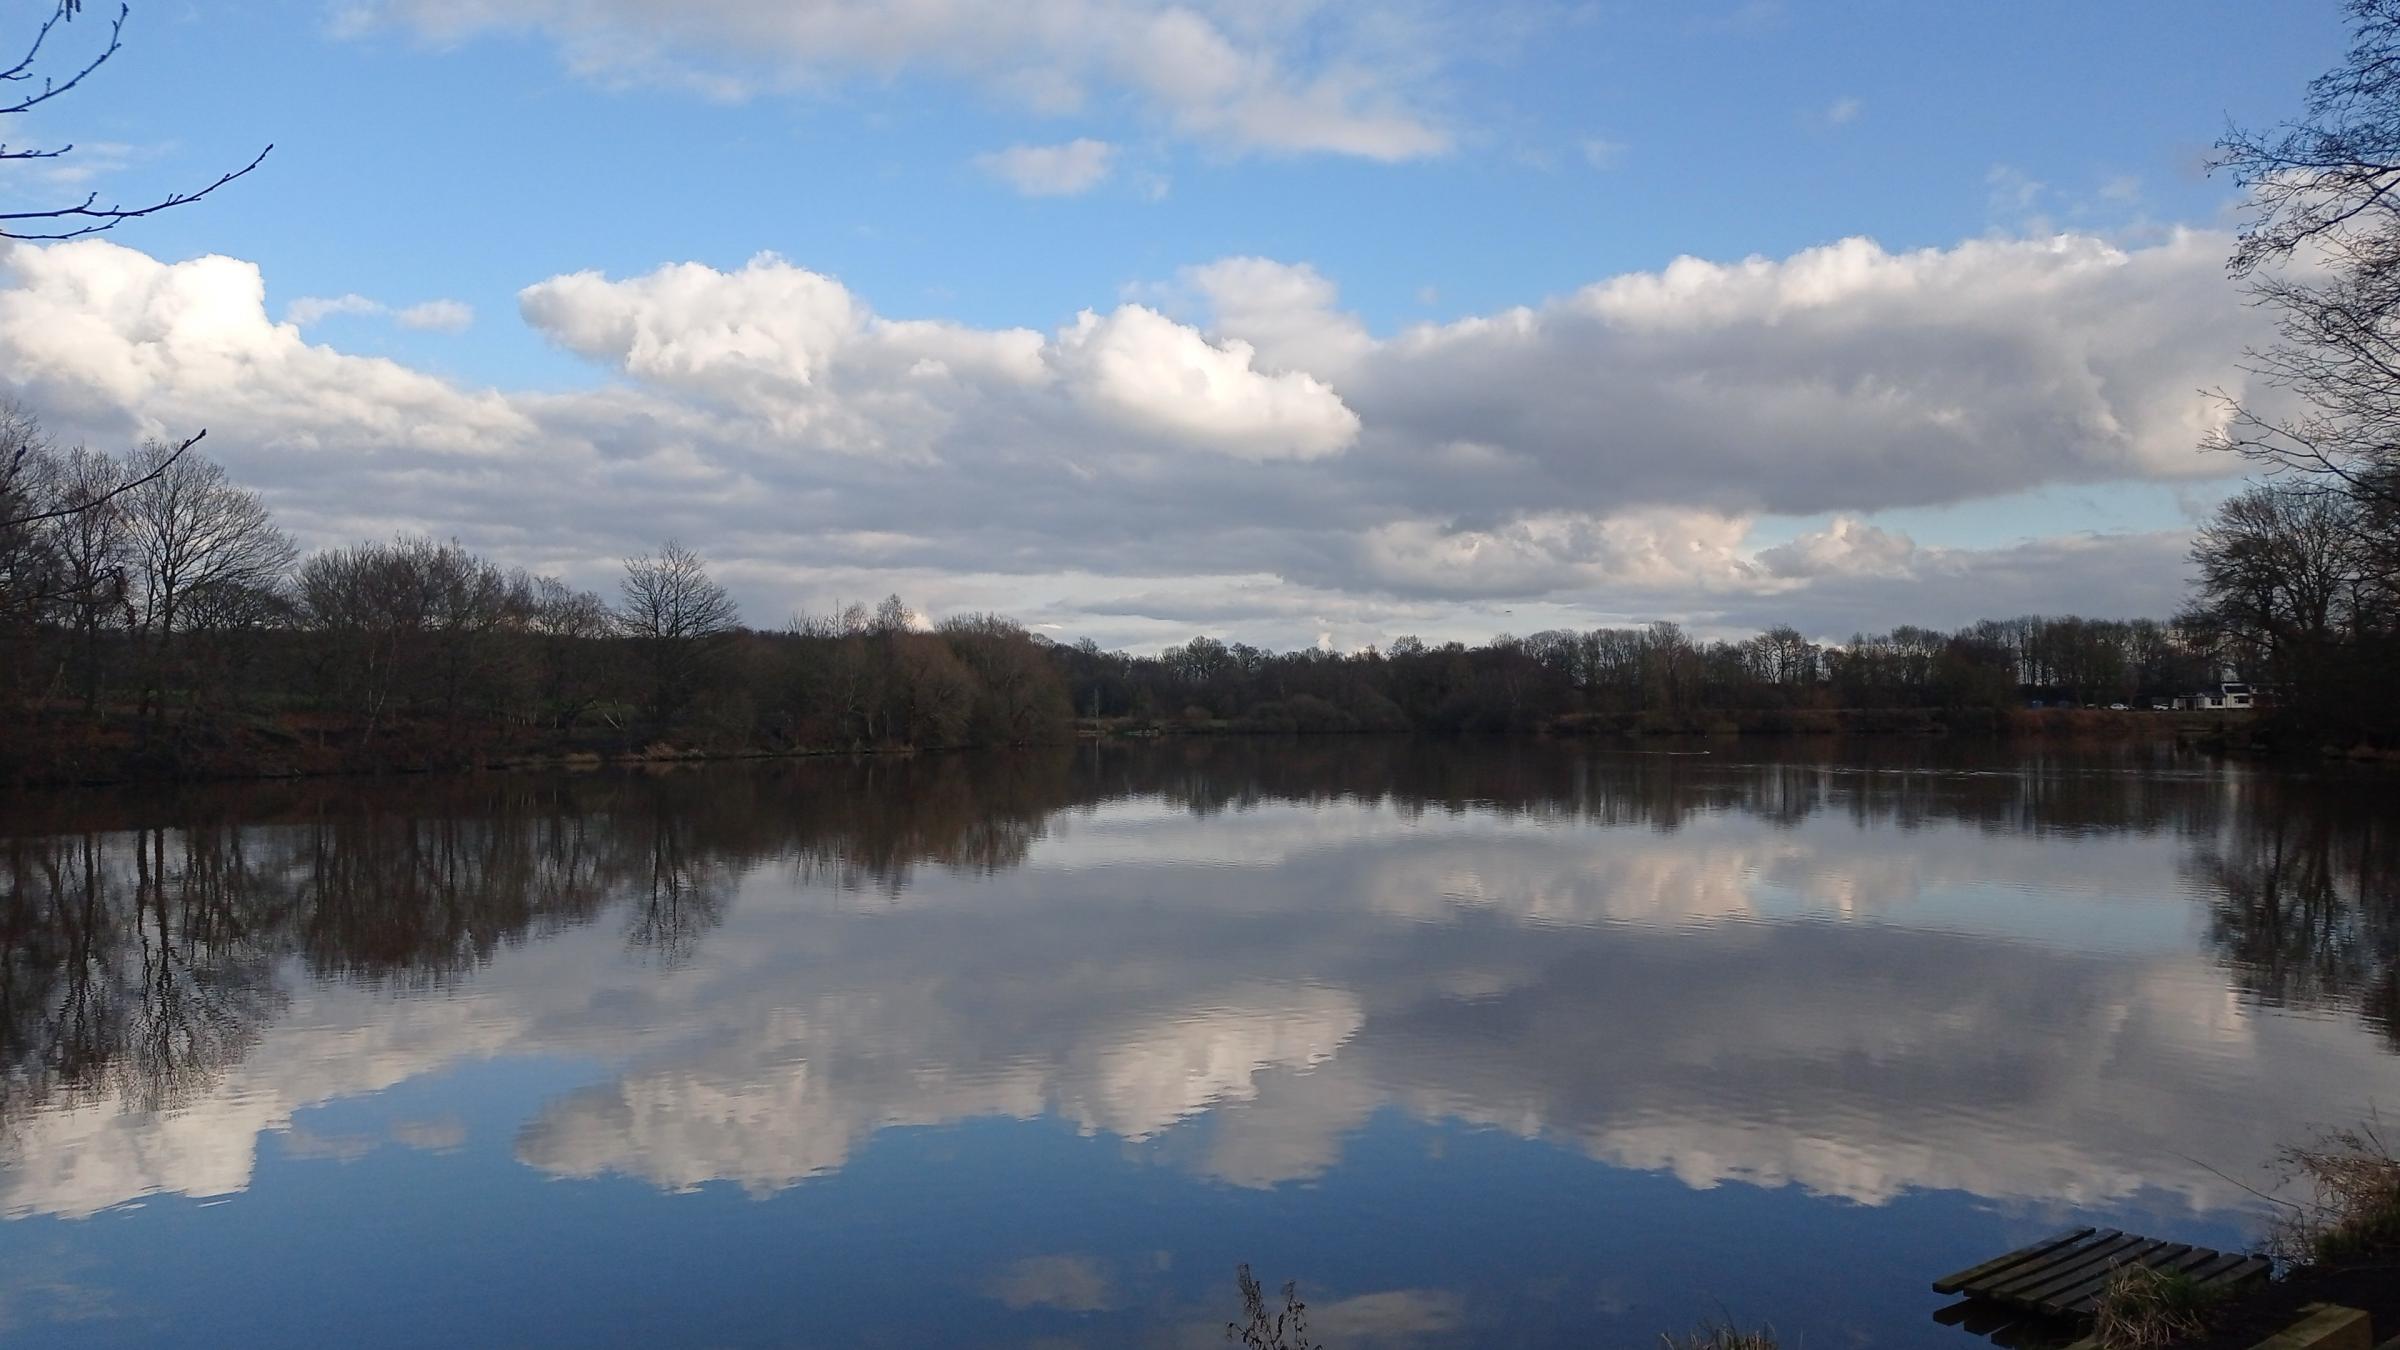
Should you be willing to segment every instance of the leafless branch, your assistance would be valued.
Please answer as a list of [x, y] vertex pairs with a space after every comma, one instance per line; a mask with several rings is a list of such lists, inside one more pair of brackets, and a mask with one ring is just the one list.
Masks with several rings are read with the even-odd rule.
[[[255, 170], [274, 148], [271, 143], [243, 167], [221, 175], [196, 191], [176, 192], [146, 205], [100, 204], [96, 190], [74, 205], [41, 210], [0, 212], [0, 239], [53, 241], [77, 238], [114, 229], [117, 225], [196, 201]], [[131, 4], [126, 0], [111, 19], [107, 40], [100, 51], [62, 80], [40, 77], [37, 90], [0, 105], [0, 116], [22, 113], [72, 90], [120, 51]], [[24, 56], [0, 72], [0, 84], [36, 82], [35, 67], [57, 26], [72, 19], [80, 10], [82, 0], [61, 0], [56, 11], [39, 26]], [[56, 159], [75, 149], [72, 143], [55, 149], [11, 150], [0, 143], [0, 160]]]
[[[218, 189], [254, 171], [274, 148], [271, 143], [242, 168], [224, 174], [195, 192], [173, 194], [147, 206], [128, 208], [122, 206], [98, 207], [96, 191], [75, 206], [41, 211], [0, 213], [0, 238], [40, 241], [54, 241], [82, 237], [110, 230], [127, 220], [137, 219], [205, 198]], [[72, 228], [48, 232], [20, 232], [9, 224], [22, 221], [88, 222]]]
[[[123, 3], [111, 24], [109, 39], [101, 51], [63, 82], [43, 79], [40, 91], [10, 105], [0, 106], [0, 115], [20, 113], [67, 92], [104, 64], [121, 49], [123, 28], [130, 15], [130, 3]], [[71, 18], [80, 6], [62, 4], [59, 10], [40, 26], [24, 58], [0, 74], [0, 80], [18, 82], [33, 79], [33, 67], [45, 43], [58, 24]]]
[[[8, 529], [39, 522], [67, 517], [91, 510], [164, 475], [183, 455], [208, 434], [204, 429], [171, 448], [171, 453], [146, 473], [117, 485], [97, 496], [72, 505], [48, 511], [0, 520], [0, 529]], [[0, 482], [11, 481], [29, 453], [29, 447], [19, 447], [11, 457], [7, 473], [0, 476]]]

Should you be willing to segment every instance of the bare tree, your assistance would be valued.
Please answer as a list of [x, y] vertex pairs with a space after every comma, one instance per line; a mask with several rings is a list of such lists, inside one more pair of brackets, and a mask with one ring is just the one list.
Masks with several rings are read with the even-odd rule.
[[[994, 614], [970, 614], [945, 619], [938, 631], [979, 686], [974, 723], [975, 738], [986, 743], [1026, 744], [1065, 738], [1072, 726], [1073, 706], [1045, 656], [1041, 642], [1015, 622]], [[1197, 638], [1193, 645], [1209, 659]]]
[[647, 711], [653, 721], [663, 725], [690, 704], [738, 621], [738, 611], [727, 591], [708, 576], [703, 558], [671, 539], [654, 555], [641, 555], [625, 559], [618, 620], [622, 632], [637, 642], [648, 678]]
[[0, 481], [0, 628], [23, 627], [35, 622], [52, 595], [56, 582], [50, 543], [40, 525], [47, 518], [46, 503], [55, 488], [56, 462], [40, 423], [27, 408], [9, 399], [0, 402]]
[[2358, 641], [2381, 592], [2363, 564], [2367, 554], [2354, 520], [2362, 507], [2344, 497], [2283, 481], [2252, 488], [2226, 502], [2196, 537], [2191, 553], [2202, 603], [2191, 618], [2215, 637], [2221, 650], [2240, 666], [2265, 667], [2288, 692], [2312, 703], [2323, 701], [2329, 669], [2342, 646]]
[[78, 448], [60, 458], [53, 497], [55, 512], [47, 525], [57, 569], [58, 601], [73, 639], [69, 657], [87, 714], [97, 706], [101, 687], [100, 637], [112, 618], [125, 604], [130, 556], [128, 524], [117, 485], [125, 481], [125, 469], [113, 456]]
[[[130, 5], [121, 3], [109, 24], [104, 43], [96, 54], [61, 64], [52, 63], [50, 47], [82, 9], [81, 0], [59, 0], [55, 9], [35, 28], [20, 57], [0, 73], [0, 118], [27, 112], [75, 90], [121, 50], [124, 30], [131, 15]], [[242, 167], [222, 174], [197, 190], [174, 192], [143, 205], [101, 204], [96, 190], [74, 204], [55, 207], [0, 211], [0, 238], [39, 240], [67, 239], [108, 231], [123, 223], [196, 201], [256, 169], [274, 147], [270, 144]], [[29, 147], [10, 145], [0, 139], [0, 162], [60, 159], [74, 152], [73, 144]]]
[[614, 630], [613, 618], [605, 602], [593, 592], [574, 590], [555, 576], [532, 578], [528, 627], [537, 640], [534, 686], [545, 715], [554, 727], [575, 726], [601, 702], [606, 686], [602, 644]]
[[365, 736], [371, 740], [397, 700], [436, 711], [456, 729], [471, 704], [503, 709], [524, 670], [508, 650], [507, 635], [529, 628], [538, 603], [533, 578], [510, 574], [455, 541], [405, 538], [314, 553], [299, 569], [294, 594], [302, 624], [324, 642], [322, 675], [349, 707], [365, 715]]
[[2400, 506], [2400, 0], [2347, 0], [2354, 41], [2342, 65], [2310, 83], [2302, 119], [2264, 131], [2232, 129], [2219, 141], [2217, 167], [2229, 171], [2248, 194], [2251, 212], [2229, 266], [2277, 321], [2277, 341], [2250, 356], [2251, 370], [2269, 386], [2296, 395], [2300, 411], [2278, 414], [2228, 398], [2232, 421], [2211, 443], [2319, 487], [2378, 507], [2361, 525], [2387, 524]]
[[137, 452], [130, 467], [141, 479], [140, 486], [121, 495], [132, 562], [127, 598], [128, 626], [146, 648], [147, 666], [142, 708], [147, 718], [160, 716], [164, 684], [183, 636], [205, 610], [198, 602], [213, 597], [219, 609], [231, 591], [275, 591], [296, 553], [290, 539], [274, 525], [258, 494], [231, 485], [220, 465], [165, 442], [152, 441]]

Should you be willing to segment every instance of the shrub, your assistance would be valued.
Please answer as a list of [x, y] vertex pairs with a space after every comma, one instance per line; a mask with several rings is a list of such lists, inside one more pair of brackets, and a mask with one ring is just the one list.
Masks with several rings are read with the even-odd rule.
[[2186, 1274], [2161, 1272], [2144, 1266], [2131, 1265], [2120, 1268], [2104, 1285], [2095, 1314], [2093, 1338], [2109, 1350], [2156, 1350], [2204, 1335], [2227, 1293], [2224, 1288], [2203, 1286]]
[[2312, 1191], [2310, 1202], [2292, 1207], [2274, 1234], [2275, 1253], [2293, 1262], [2326, 1265], [2400, 1261], [2400, 1162], [2380, 1135], [2378, 1122], [2372, 1120], [2355, 1128], [2322, 1132], [2309, 1146], [2285, 1149], [2281, 1155], [2289, 1178], [2306, 1178]]

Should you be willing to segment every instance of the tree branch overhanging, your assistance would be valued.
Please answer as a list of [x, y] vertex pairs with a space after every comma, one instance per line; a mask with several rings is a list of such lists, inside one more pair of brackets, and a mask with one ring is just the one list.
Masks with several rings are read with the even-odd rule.
[[[52, 510], [0, 520], [1, 530], [67, 517], [95, 509], [164, 475], [188, 451], [202, 440], [208, 432], [202, 430], [174, 446], [166, 457], [146, 473], [116, 485], [96, 497]], [[29, 455], [31, 448], [21, 446], [12, 453], [5, 473], [0, 471], [0, 486], [12, 482]]]
[[[125, 221], [137, 219], [199, 200], [257, 169], [274, 147], [271, 143], [242, 168], [226, 173], [194, 192], [176, 193], [145, 206], [129, 208], [118, 205], [97, 207], [97, 191], [73, 207], [27, 212], [0, 212], [0, 237], [31, 241], [57, 241], [82, 237], [111, 230]], [[13, 222], [83, 222], [72, 227], [46, 232], [27, 232], [14, 227]]]
[[[101, 204], [97, 190], [78, 203], [49, 209], [0, 211], [0, 239], [55, 242], [109, 231], [124, 223], [197, 201], [257, 169], [274, 147], [271, 143], [246, 164], [193, 191], [177, 191], [145, 205]], [[0, 71], [0, 87], [18, 84], [33, 85], [32, 91], [0, 103], [0, 116], [20, 114], [74, 90], [122, 49], [124, 28], [130, 17], [130, 0], [122, 2], [110, 22], [107, 40], [96, 54], [62, 78], [39, 77], [36, 69], [55, 30], [80, 12], [82, 0], [60, 0], [57, 8], [36, 30], [22, 57]], [[15, 150], [0, 142], [0, 160], [59, 159], [75, 149], [73, 143], [49, 149]]]

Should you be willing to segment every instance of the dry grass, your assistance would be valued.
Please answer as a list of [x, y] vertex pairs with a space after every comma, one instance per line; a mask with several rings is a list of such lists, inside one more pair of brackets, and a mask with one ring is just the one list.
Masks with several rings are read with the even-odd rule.
[[2294, 1206], [2277, 1228], [2273, 1241], [2275, 1254], [2298, 1264], [2345, 1265], [2400, 1261], [2400, 1162], [2382, 1135], [2379, 1121], [2371, 1120], [2356, 1128], [2322, 1132], [2309, 1146], [2286, 1149], [2281, 1155], [2290, 1179], [2306, 1179], [2312, 1192], [2308, 1203]]
[[2141, 1266], [2126, 1266], [2117, 1271], [2104, 1287], [2096, 1310], [2093, 1337], [2108, 1350], [2158, 1350], [2203, 1336], [2226, 1297], [2226, 1290], [2202, 1286], [2186, 1275], [2164, 1273]]
[[1763, 1326], [1753, 1331], [1737, 1329], [1728, 1323], [1711, 1321], [1704, 1323], [1693, 1332], [1683, 1336], [1665, 1335], [1661, 1338], [1663, 1350], [1778, 1350], [1779, 1344], [1771, 1327]]

